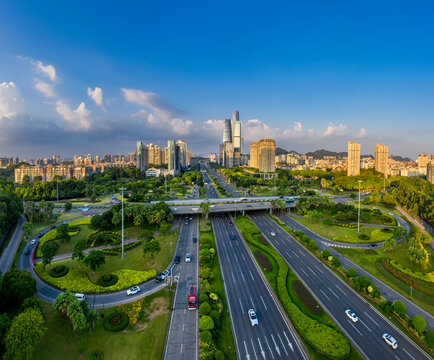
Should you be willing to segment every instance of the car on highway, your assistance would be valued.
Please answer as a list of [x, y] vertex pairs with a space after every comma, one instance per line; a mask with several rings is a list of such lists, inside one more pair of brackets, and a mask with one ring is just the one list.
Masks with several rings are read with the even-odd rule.
[[258, 319], [256, 313], [254, 309], [249, 309], [248, 312], [249, 319], [252, 326], [258, 326]]
[[349, 319], [353, 321], [353, 322], [357, 322], [358, 321], [358, 317], [357, 316], [352, 310], [348, 309], [346, 310], [345, 311], [346, 315], [350, 318]]
[[164, 280], [165, 276], [161, 273], [157, 275], [155, 279], [155, 282], [159, 283]]
[[189, 219], [185, 220], [185, 225], [188, 225], [189, 224], [188, 220]]
[[233, 222], [230, 222], [229, 225], [232, 226], [233, 226]]
[[397, 342], [392, 336], [387, 333], [384, 333], [382, 336], [382, 338], [386, 343], [394, 349], [396, 349], [398, 347], [398, 343]]
[[127, 289], [127, 295], [129, 296], [134, 295], [140, 292], [141, 290], [139, 286], [135, 286], [131, 287], [128, 291]]
[[271, 231], [270, 235], [271, 233], [271, 236], [275, 237], [276, 235], [277, 234], [273, 231]]
[[23, 253], [27, 256], [30, 255], [30, 249], [26, 249], [25, 253]]
[[193, 237], [193, 243], [197, 243], [197, 237]]
[[191, 262], [191, 256], [188, 252], [185, 257], [185, 261], [187, 262]]
[[180, 262], [180, 255], [176, 255], [174, 259], [174, 263], [176, 264], [179, 264]]
[[230, 240], [235, 240], [235, 235], [234, 234], [230, 234]]
[[161, 273], [165, 276], [168, 276], [170, 273], [170, 271], [166, 269], [167, 270], [165, 270]]
[[31, 240], [31, 245], [34, 245], [38, 240], [39, 239], [35, 238]]
[[75, 296], [78, 301], [82, 301], [85, 300], [85, 294], [80, 293], [76, 293]]
[[370, 243], [369, 246], [372, 247], [377, 247], [379, 246], [375, 243]]

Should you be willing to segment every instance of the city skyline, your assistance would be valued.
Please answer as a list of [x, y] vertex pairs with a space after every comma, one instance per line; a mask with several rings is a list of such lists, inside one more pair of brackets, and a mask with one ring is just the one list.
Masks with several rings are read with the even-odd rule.
[[[97, 15], [101, 9], [95, 4], [82, 13], [79, 6], [5, 3], [0, 6], [2, 52], [0, 60], [0, 155], [15, 154], [21, 157], [58, 152], [67, 157], [75, 153], [126, 153], [138, 137], [146, 142], [163, 143], [169, 138], [183, 138], [189, 143], [192, 151], [199, 154], [213, 153], [220, 142], [227, 109], [238, 109], [243, 115], [243, 136], [246, 144], [260, 137], [273, 138], [279, 147], [304, 152], [322, 148], [343, 152], [347, 140], [354, 139], [373, 149], [376, 143], [387, 143], [396, 155], [415, 157], [419, 152], [434, 153], [432, 89], [433, 75], [430, 66], [434, 60], [431, 42], [434, 30], [429, 21], [432, 3], [401, 13], [376, 5], [367, 13], [353, 5], [317, 4], [317, 12], [308, 11], [308, 5], [285, 4], [277, 12], [275, 8], [264, 9], [256, 4], [246, 9], [237, 4], [228, 14], [226, 3], [216, 4], [211, 15], [201, 17], [201, 7], [174, 5], [168, 13], [158, 5], [136, 5], [149, 15], [148, 21], [135, 23], [136, 15], [108, 8], [103, 11], [108, 16], [121, 16], [116, 27], [109, 27], [105, 19]], [[367, 31], [364, 21], [349, 16], [355, 11], [365, 13], [371, 25]], [[308, 13], [305, 18], [318, 25], [306, 32], [302, 15]], [[181, 14], [197, 19], [200, 23], [186, 24]], [[63, 7], [62, 27], [55, 15]], [[86, 30], [75, 31], [81, 23], [89, 24]], [[260, 21], [261, 26], [251, 27], [251, 19]], [[44, 14], [44, 22], [34, 20]], [[197, 26], [202, 26], [201, 34], [196, 33]], [[87, 21], [96, 17], [100, 18], [99, 22]]]

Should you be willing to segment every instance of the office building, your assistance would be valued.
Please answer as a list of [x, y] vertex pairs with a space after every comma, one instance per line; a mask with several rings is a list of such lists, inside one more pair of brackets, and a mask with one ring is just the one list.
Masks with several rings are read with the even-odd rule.
[[223, 142], [220, 146], [220, 157], [222, 166], [227, 167], [240, 166], [243, 162], [242, 158], [243, 150], [243, 139], [241, 136], [241, 123], [239, 120], [239, 111], [235, 110], [232, 117], [232, 121], [229, 119], [225, 119], [224, 124]]
[[259, 142], [252, 142], [250, 145], [250, 159], [249, 166], [253, 168], [259, 169]]
[[432, 184], [434, 184], [434, 162], [432, 159], [427, 165], [427, 177], [426, 179]]
[[147, 169], [149, 164], [148, 159], [148, 148], [145, 144], [140, 141], [137, 142], [136, 151], [137, 170], [143, 171]]
[[230, 142], [232, 141], [232, 137], [231, 124], [230, 119], [225, 119], [224, 124], [223, 145], [226, 142]]
[[355, 176], [360, 174], [360, 151], [361, 149], [360, 144], [357, 143], [352, 141], [348, 141], [348, 160], [347, 175], [350, 176]]
[[375, 170], [384, 174], [385, 178], [387, 178], [388, 174], [388, 146], [380, 144], [376, 144], [375, 151]]
[[275, 157], [276, 147], [274, 139], [261, 139], [259, 142], [259, 171], [264, 173], [275, 172]]
[[172, 170], [174, 174], [177, 174], [180, 170], [180, 151], [179, 147], [174, 140], [168, 140], [168, 147], [167, 145], [168, 153], [168, 170]]
[[180, 168], [182, 169], [186, 169], [187, 165], [187, 143], [183, 140], [177, 140], [175, 142], [179, 149], [179, 158]]

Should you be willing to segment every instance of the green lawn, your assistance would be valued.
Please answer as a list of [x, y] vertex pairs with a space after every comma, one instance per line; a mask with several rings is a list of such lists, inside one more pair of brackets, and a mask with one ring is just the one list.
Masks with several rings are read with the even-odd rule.
[[294, 219], [319, 235], [330, 240], [349, 243], [361, 243], [382, 242], [389, 238], [393, 237], [392, 233], [383, 233], [380, 228], [365, 226], [360, 226], [360, 234], [370, 234], [370, 240], [362, 240], [358, 238], [357, 228], [350, 228], [333, 225], [326, 225], [321, 222], [306, 218], [296, 217]]
[[[147, 317], [151, 320], [145, 323], [140, 322], [131, 329], [127, 329], [121, 332], [109, 332], [104, 329], [101, 320], [91, 332], [85, 332], [79, 337], [75, 336], [73, 332], [66, 323], [62, 323], [58, 315], [52, 312], [50, 304], [43, 303], [43, 314], [48, 330], [36, 348], [33, 358], [42, 360], [59, 359], [68, 360], [89, 359], [92, 350], [100, 348], [104, 351], [104, 360], [119, 360], [143, 359], [148, 360], [161, 359], [163, 355], [166, 334], [170, 317], [171, 302], [173, 297], [172, 291], [165, 289], [153, 295], [155, 301], [161, 298], [167, 306], [159, 310], [159, 314], [153, 317], [152, 313]], [[113, 311], [111, 307], [100, 312], [107, 313]]]
[[77, 217], [81, 217], [83, 215], [76, 213], [53, 213], [52, 218], [50, 221], [42, 222], [44, 221], [33, 223], [31, 236], [35, 235], [48, 226], [52, 225], [53, 224], [67, 220], [73, 219]]
[[[226, 360], [236, 360], [236, 353], [229, 314], [227, 310], [227, 304], [220, 267], [217, 255], [214, 259], [213, 267], [211, 270], [214, 275], [214, 277], [210, 283], [216, 286], [219, 295], [223, 303], [224, 310], [220, 320], [221, 322], [220, 332], [216, 342], [217, 347], [224, 352]], [[201, 219], [200, 222], [200, 226], [199, 241], [206, 239], [210, 240], [213, 248], [216, 249], [214, 235], [208, 219], [208, 221]]]

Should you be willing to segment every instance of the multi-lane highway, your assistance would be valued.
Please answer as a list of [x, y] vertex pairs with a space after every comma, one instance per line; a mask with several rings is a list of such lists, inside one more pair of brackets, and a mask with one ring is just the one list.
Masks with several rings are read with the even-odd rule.
[[243, 195], [238, 192], [235, 188], [226, 182], [224, 177], [221, 175], [217, 174], [214, 170], [209, 170], [216, 180], [223, 188], [227, 193], [232, 195], [234, 197], [242, 197]]
[[0, 272], [4, 274], [11, 268], [15, 254], [19, 246], [22, 236], [23, 236], [22, 227], [25, 221], [24, 215], [21, 215], [16, 226], [13, 234], [8, 245], [4, 250], [0, 258]]
[[[331, 251], [333, 256], [337, 256], [340, 260], [342, 266], [346, 269], [353, 267], [357, 270], [359, 276], [365, 275], [371, 278], [378, 288], [382, 296], [392, 302], [395, 300], [400, 300], [406, 305], [407, 315], [412, 317], [417, 314], [421, 315], [427, 320], [427, 329], [434, 329], [434, 317], [430, 314], [388, 286], [368, 272], [354, 263], [325, 243], [321, 237], [292, 218], [284, 214], [281, 218], [291, 229], [303, 231], [307, 236], [316, 241], [319, 249], [322, 250], [327, 248]], [[408, 228], [408, 224], [400, 218], [395, 216], [400, 223], [405, 222], [401, 225]]]
[[[176, 254], [180, 256], [180, 263], [173, 266], [171, 275], [177, 278], [177, 285], [172, 308], [171, 318], [167, 335], [164, 354], [164, 360], [196, 360], [198, 357], [198, 310], [188, 310], [188, 290], [191, 285], [195, 285], [198, 290], [198, 242], [193, 242], [193, 238], [198, 239], [198, 219], [195, 215], [192, 220], [188, 219], [183, 224], [180, 232]], [[191, 254], [191, 262], [186, 262], [186, 254]]]
[[[305, 284], [341, 327], [347, 336], [360, 351], [365, 358], [372, 359], [383, 359], [412, 360], [431, 359], [424, 352], [382, 316], [357, 294], [344, 283], [330, 270], [263, 212], [251, 212], [250, 217], [258, 228], [275, 248], [291, 268]], [[398, 347], [395, 351], [383, 341], [381, 335], [386, 332], [392, 335], [398, 342]], [[346, 308], [353, 310], [359, 318], [358, 322], [354, 323], [348, 319], [345, 313]], [[276, 236], [271, 236], [271, 232], [275, 232]]]
[[[247, 360], [288, 359], [304, 359], [308, 358], [299, 340], [289, 327], [286, 321], [286, 317], [281, 311], [274, 299], [271, 291], [265, 284], [255, 265], [248, 249], [241, 239], [235, 226], [227, 215], [216, 216], [211, 217], [229, 310], [238, 358]], [[248, 316], [248, 309], [254, 309], [257, 314], [259, 325], [252, 327]], [[234, 235], [234, 240], [230, 239], [230, 235]]]
[[202, 171], [204, 184], [204, 187], [206, 191], [206, 197], [207, 199], [214, 198], [219, 198], [219, 197], [218, 193], [211, 180], [207, 172], [206, 171]]

